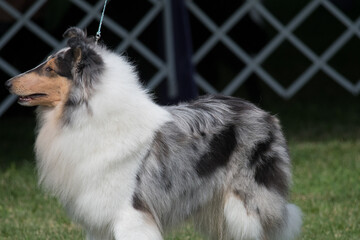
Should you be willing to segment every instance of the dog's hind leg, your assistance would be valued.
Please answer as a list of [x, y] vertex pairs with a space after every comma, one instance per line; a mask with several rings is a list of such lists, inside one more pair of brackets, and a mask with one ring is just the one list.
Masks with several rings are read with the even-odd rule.
[[114, 236], [115, 240], [163, 240], [161, 233], [158, 227], [153, 219], [149, 214], [139, 211], [130, 208], [130, 209], [121, 212], [121, 214], [118, 218], [114, 225]]
[[[226, 234], [226, 240], [291, 240], [296, 239], [300, 232], [301, 226], [301, 211], [297, 206], [288, 203], [280, 197], [271, 193], [266, 194], [263, 192], [260, 199], [247, 199], [245, 204], [242, 198], [233, 193], [228, 195], [225, 201], [224, 208], [224, 219]], [[265, 202], [262, 198], [266, 199]]]
[[246, 208], [242, 200], [235, 195], [231, 194], [225, 199], [224, 212], [226, 235], [226, 239], [237, 240], [265, 240], [264, 235], [263, 237], [264, 232], [263, 228], [261, 224], [259, 216], [256, 213], [250, 212]]
[[273, 239], [276, 240], [286, 240], [295, 239], [298, 235], [299, 237], [301, 229], [302, 221], [302, 213], [300, 209], [300, 208], [293, 204], [287, 204], [286, 207], [286, 217], [284, 226], [276, 233]]

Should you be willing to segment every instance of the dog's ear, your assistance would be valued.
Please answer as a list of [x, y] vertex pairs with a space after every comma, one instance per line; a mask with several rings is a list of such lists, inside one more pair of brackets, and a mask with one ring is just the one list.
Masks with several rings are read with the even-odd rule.
[[96, 53], [92, 47], [85, 43], [80, 41], [79, 41], [70, 46], [69, 54], [70, 52], [71, 54], [73, 63], [77, 73], [79, 73], [86, 69], [92, 68], [97, 69], [100, 65], [102, 68], [103, 62], [103, 61], [101, 57]]
[[77, 66], [77, 70], [81, 69], [82, 67], [82, 61], [83, 59], [86, 55], [86, 30], [84, 31], [76, 27], [69, 27], [71, 28], [67, 29], [63, 35], [64, 38], [68, 38], [68, 40], [67, 44], [70, 48], [70, 51], [72, 55], [73, 61], [75, 63], [74, 66]]
[[87, 35], [87, 34], [86, 30], [82, 30], [79, 28], [75, 27], [71, 27], [65, 31], [63, 35], [64, 38], [70, 38], [68, 39], [75, 38], [82, 39], [86, 39]]
[[73, 57], [74, 61], [76, 64], [77, 65], [79, 64], [82, 58], [82, 50], [81, 46], [77, 46], [79, 47], [72, 48], [73, 53]]
[[94, 47], [94, 43], [93, 38], [87, 38], [87, 32], [75, 27], [71, 27], [62, 35], [66, 38], [69, 38], [67, 44], [70, 48], [70, 52], [72, 55], [73, 62], [77, 73], [83, 72], [83, 70], [90, 68], [96, 68], [103, 65], [102, 58], [95, 52]]
[[84, 45], [84, 43], [88, 44], [92, 44], [91, 43], [90, 39], [87, 38], [87, 34], [86, 30], [82, 30], [76, 27], [71, 27], [63, 34], [64, 38], [68, 38], [68, 40], [67, 45], [71, 48], [76, 48], [79, 46]]
[[80, 72], [89, 64], [87, 64], [89, 56], [88, 51], [89, 51], [85, 45], [81, 43], [79, 43], [69, 49], [72, 55], [72, 59], [74, 64], [75, 69], [76, 67], [76, 72]]
[[68, 29], [64, 34], [64, 38], [69, 38], [67, 44], [69, 48], [66, 52], [66, 56], [69, 60], [69, 65], [71, 69], [72, 79], [75, 86], [76, 86], [73, 91], [69, 93], [69, 103], [75, 103], [80, 104], [88, 101], [90, 95], [96, 83], [99, 82], [99, 75], [103, 72], [104, 68], [104, 63], [102, 58], [98, 52], [99, 48], [95, 44], [93, 38], [87, 38], [86, 32], [74, 27]]

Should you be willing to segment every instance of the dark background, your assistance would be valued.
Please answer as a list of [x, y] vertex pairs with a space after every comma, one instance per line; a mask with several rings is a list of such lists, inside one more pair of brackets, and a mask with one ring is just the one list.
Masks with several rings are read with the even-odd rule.
[[[279, 116], [290, 135], [300, 138], [322, 138], [335, 131], [339, 138], [356, 138], [360, 135], [358, 126], [360, 109], [359, 96], [353, 96], [320, 70], [304, 87], [289, 100], [282, 99], [262, 81], [256, 74], [252, 74], [247, 80], [233, 95], [250, 100], [261, 107]], [[320, 7], [295, 30], [294, 34], [317, 54], [321, 55], [347, 28], [327, 11], [324, 7]], [[21, 71], [26, 71], [44, 60], [53, 49], [26, 28], [22, 28], [0, 51], [0, 56]], [[245, 67], [244, 63], [240, 60], [222, 43], [218, 43], [202, 61], [195, 66], [196, 71], [220, 91]], [[312, 64], [306, 57], [289, 42], [286, 40], [260, 65], [283, 86], [287, 87], [304, 71]], [[86, 14], [74, 4], [60, 0], [51, 0], [31, 19], [58, 40], [62, 40], [62, 33], [69, 27], [79, 22]], [[253, 57], [278, 33], [265, 19], [260, 26], [247, 15], [228, 32], [232, 40]], [[130, 31], [153, 5], [149, 2], [143, 0], [121, 1], [112, 0], [106, 10], [106, 15]], [[359, 80], [360, 40], [355, 36], [327, 63], [355, 84]], [[193, 1], [219, 26], [242, 4], [238, 0], [214, 1]], [[164, 54], [162, 13], [158, 16], [138, 38], [142, 42], [162, 59]], [[285, 26], [309, 1], [268, 0], [263, 3]], [[129, 47], [123, 54], [137, 65], [141, 79], [145, 84], [158, 70], [133, 48]], [[189, 13], [190, 30], [194, 53], [211, 35], [210, 31], [193, 15]], [[33, 119], [34, 108], [24, 108], [15, 103], [0, 119], [0, 132], [4, 122], [19, 119]], [[360, 15], [360, 2], [353, 0], [336, 0], [332, 2], [353, 21]], [[111, 48], [116, 48], [123, 40], [104, 25], [102, 31], [102, 41]], [[4, 34], [14, 23], [14, 19], [4, 12], [0, 12], [0, 34]], [[32, 2], [28, 0], [9, 1], [23, 13], [28, 9]], [[164, 92], [164, 86], [160, 85], [155, 91], [158, 103], [165, 104], [169, 103]], [[94, 19], [87, 29], [89, 35], [95, 35], [98, 27], [98, 21]], [[0, 80], [1, 86], [10, 76], [0, 70]], [[0, 101], [6, 97], [8, 93], [5, 88], [0, 86]], [[96, 4], [95, 0], [87, 0], [91, 5]], [[200, 95], [205, 93], [201, 89], [196, 89]]]

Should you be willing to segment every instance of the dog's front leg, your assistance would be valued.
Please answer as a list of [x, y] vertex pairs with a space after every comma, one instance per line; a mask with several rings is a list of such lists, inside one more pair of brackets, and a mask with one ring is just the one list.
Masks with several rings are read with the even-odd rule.
[[122, 211], [120, 216], [117, 220], [114, 226], [114, 232], [115, 240], [163, 240], [161, 233], [158, 228], [152, 217], [147, 213], [142, 212], [134, 209], [130, 208], [125, 211]]

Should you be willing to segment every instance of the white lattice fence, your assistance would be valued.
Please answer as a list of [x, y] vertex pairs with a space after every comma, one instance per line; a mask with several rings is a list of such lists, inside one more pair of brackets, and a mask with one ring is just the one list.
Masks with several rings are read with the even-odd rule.
[[[296, 94], [320, 69], [324, 72], [342, 87], [356, 96], [360, 91], [360, 81], [354, 84], [327, 63], [354, 35], [360, 38], [360, 17], [353, 21], [351, 20], [329, 0], [311, 0], [287, 25], [283, 25], [259, 0], [249, 0], [238, 8], [221, 26], [217, 26], [212, 19], [203, 12], [194, 2], [190, 0], [186, 2], [188, 8], [212, 33], [211, 37], [194, 53], [193, 62], [196, 65], [207, 55], [218, 42], [221, 42], [242, 61], [246, 63], [246, 67], [240, 71], [230, 83], [223, 89], [219, 91], [212, 87], [199, 73], [195, 76], [197, 84], [202, 87], [208, 92], [214, 93], [219, 92], [223, 94], [230, 95], [234, 93], [249, 76], [253, 73], [257, 74], [265, 83], [279, 95], [286, 99], [290, 98]], [[324, 7], [330, 13], [337, 19], [346, 26], [347, 30], [340, 35], [319, 57], [312, 49], [302, 42], [293, 32], [320, 6]], [[279, 32], [264, 48], [260, 53], [253, 57], [248, 54], [235, 42], [228, 35], [228, 31], [250, 11], [255, 11]], [[283, 86], [270, 74], [260, 65], [286, 40], [287, 40], [313, 63], [287, 88]]]
[[[234, 93], [248, 78], [251, 74], [255, 74], [280, 96], [286, 99], [293, 97], [320, 69], [342, 87], [356, 96], [360, 91], [360, 81], [354, 84], [342, 74], [329, 65], [328, 61], [346, 45], [354, 35], [360, 39], [360, 17], [353, 21], [329, 0], [312, 0], [285, 25], [278, 20], [265, 6], [260, 0], [249, 0], [239, 6], [227, 19], [222, 25], [218, 25], [197, 5], [196, 1], [185, 0], [187, 8], [212, 34], [193, 55], [192, 60], [195, 67], [201, 62], [216, 45], [220, 42], [225, 46], [239, 59], [246, 64], [224, 89], [219, 90], [213, 87], [200, 73], [196, 72], [194, 77], [199, 88], [209, 93], [220, 93], [230, 95]], [[176, 96], [177, 92], [176, 80], [174, 76], [174, 64], [171, 15], [170, 5], [172, 1], [164, 0], [148, 0], [151, 4], [150, 8], [130, 31], [108, 16], [104, 17], [104, 26], [111, 30], [113, 34], [123, 39], [114, 50], [121, 52], [130, 47], [134, 48], [139, 53], [156, 68], [156, 72], [149, 81], [147, 87], [153, 89], [161, 82], [167, 79], [169, 96]], [[344, 25], [346, 29], [320, 56], [293, 33], [320, 6], [326, 9], [330, 14]], [[228, 33], [244, 16], [250, 13], [250, 11], [254, 11], [269, 23], [278, 33], [257, 55], [251, 56], [232, 39]], [[286, 88], [263, 67], [262, 63], [269, 58], [272, 54], [284, 41], [288, 41], [310, 61], [311, 65]], [[65, 45], [65, 41], [57, 40], [31, 19], [47, 1], [45, 0], [37, 0], [25, 13], [21, 13], [4, 0], [0, 0], [0, 8], [12, 16], [16, 21], [0, 38], [0, 49], [7, 45], [22, 28], [26, 28], [51, 47], [53, 52]], [[166, 61], [160, 58], [143, 43], [138, 38], [158, 14], [163, 14], [164, 40], [166, 52], [165, 57]], [[84, 15], [79, 22], [72, 24], [85, 29], [91, 22], [100, 18], [100, 12], [103, 5], [103, 0], [99, 0], [93, 5], [84, 0], [70, 0], [71, 3], [84, 11]], [[0, 56], [0, 69], [10, 76], [16, 75], [21, 72]], [[8, 95], [0, 105], [0, 117], [15, 100], [14, 96]]]

